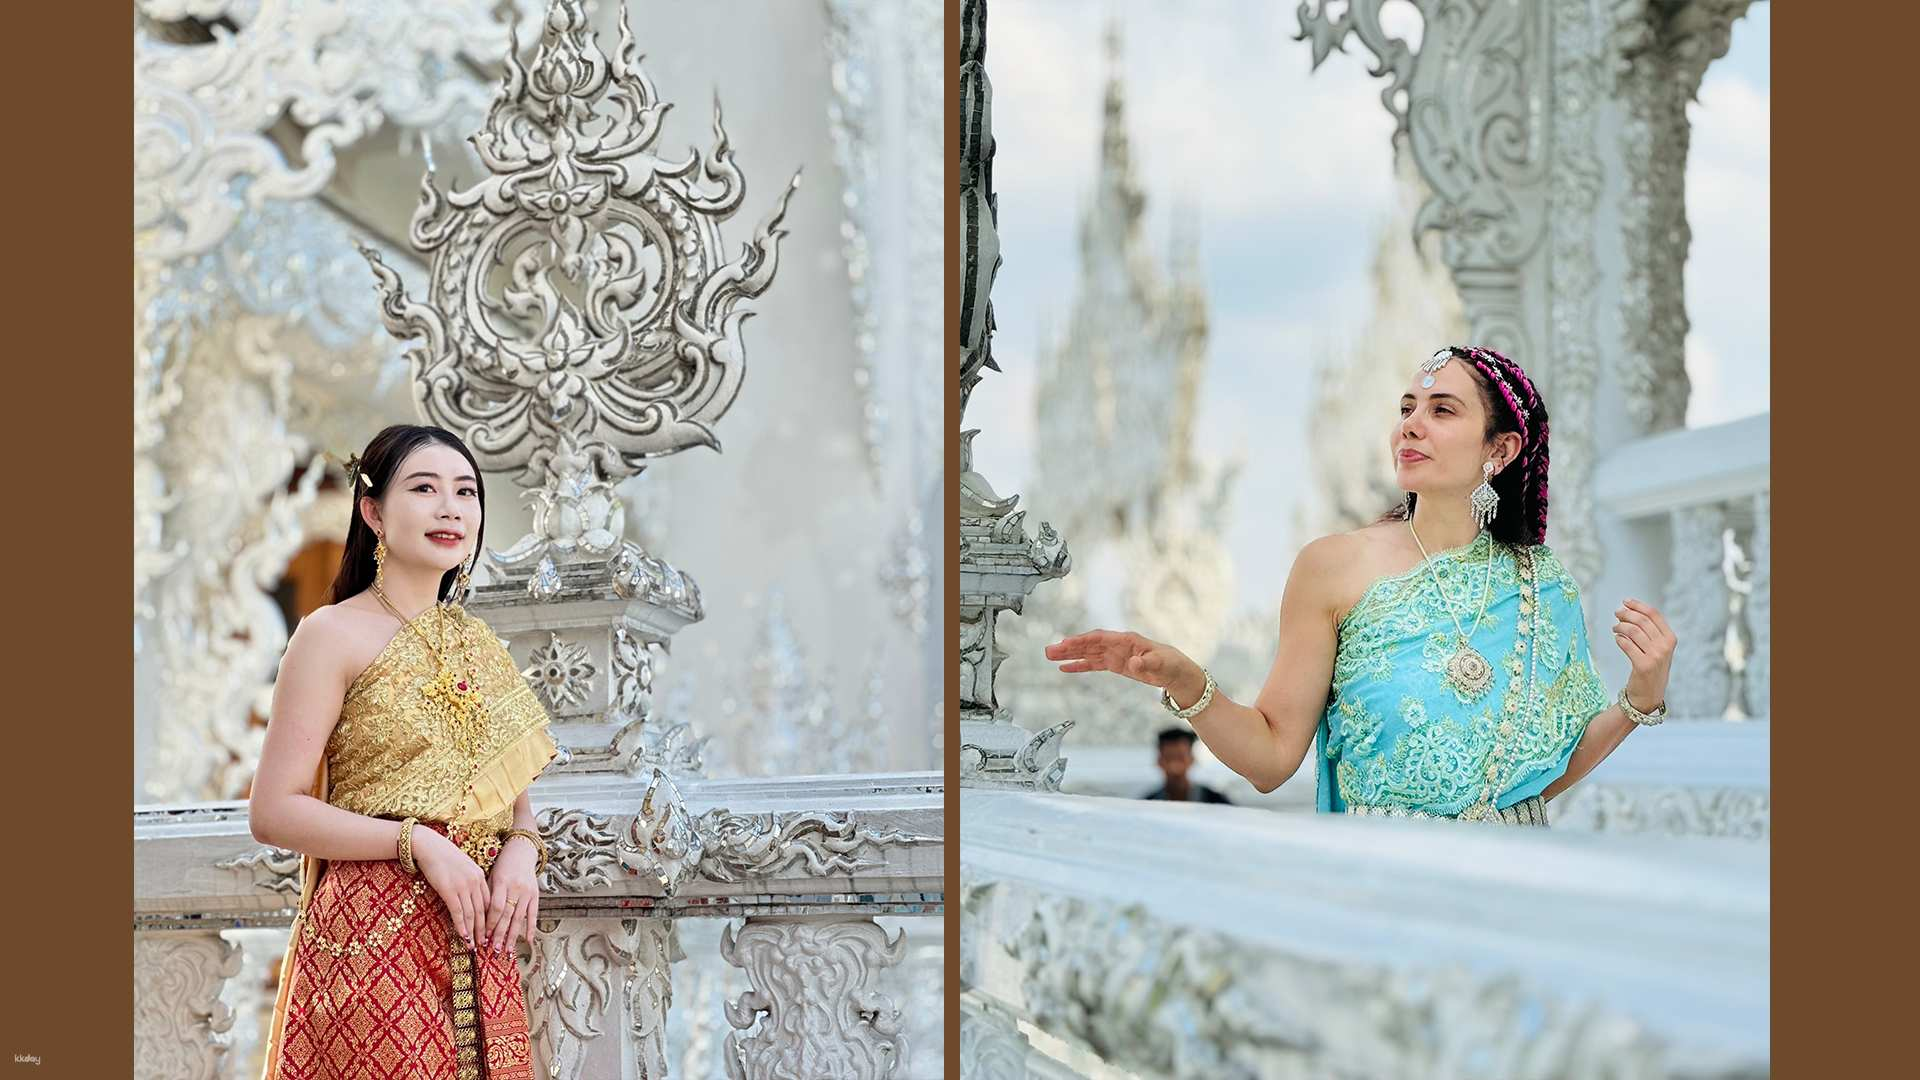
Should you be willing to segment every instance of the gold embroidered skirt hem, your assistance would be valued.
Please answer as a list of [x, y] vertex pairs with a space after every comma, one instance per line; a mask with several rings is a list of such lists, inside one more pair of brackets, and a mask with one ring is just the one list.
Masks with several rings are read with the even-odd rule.
[[1348, 804], [1345, 811], [1348, 815], [1395, 817], [1442, 820], [1478, 820], [1501, 824], [1546, 827], [1548, 823], [1545, 798], [1535, 795], [1496, 812], [1490, 817], [1475, 819], [1397, 807]]

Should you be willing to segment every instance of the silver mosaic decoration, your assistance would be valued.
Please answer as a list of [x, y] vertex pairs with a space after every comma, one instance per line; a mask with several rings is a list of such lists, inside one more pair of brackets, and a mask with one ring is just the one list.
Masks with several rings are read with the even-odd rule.
[[[1024, 972], [1027, 1018], [1041, 1030], [1073, 1037], [1114, 1065], [1138, 1075], [1196, 1080], [1230, 1076], [1411, 1076], [1476, 1075], [1540, 1078], [1578, 1074], [1587, 1062], [1609, 1061], [1608, 1075], [1639, 1078], [1694, 1073], [1679, 1065], [1685, 1055], [1613, 1005], [1556, 994], [1550, 984], [1509, 972], [1480, 972], [1452, 966], [1416, 973], [1373, 965], [1335, 963], [1235, 940], [1231, 935], [1169, 924], [1136, 907], [1050, 894], [1031, 903], [1022, 924], [1005, 926], [1006, 958]], [[1762, 1075], [1747, 1061], [1721, 1059], [1697, 1074], [1725, 1079]], [[1367, 1009], [1327, 1008], [1327, 1002], [1369, 1002]]]
[[550, 633], [548, 643], [535, 649], [531, 656], [529, 679], [537, 695], [553, 709], [567, 708], [586, 701], [596, 669], [589, 659], [589, 650], [582, 644], [563, 642], [557, 634]]
[[[942, 284], [944, 168], [941, 117], [943, 10], [937, 0], [825, 0], [831, 61], [828, 118], [836, 163], [844, 179], [842, 245], [854, 311], [854, 343], [858, 358], [852, 381], [861, 406], [860, 432], [868, 472], [880, 489], [889, 465], [899, 465], [887, 451], [900, 424], [898, 388], [905, 383], [913, 400], [936, 378], [941, 365], [938, 317]], [[889, 290], [904, 290], [904, 301], [887, 302]]]
[[509, 48], [504, 82], [473, 145], [491, 176], [443, 196], [428, 170], [410, 232], [411, 245], [431, 259], [428, 301], [408, 299], [397, 272], [369, 252], [390, 333], [415, 341], [409, 353], [420, 406], [427, 419], [463, 433], [484, 470], [516, 470], [539, 504], [535, 530], [492, 558], [505, 569], [527, 573], [536, 597], [560, 592], [559, 562], [608, 556], [620, 548], [621, 508], [611, 485], [643, 470], [650, 460], [696, 446], [720, 447], [713, 425], [733, 403], [744, 374], [743, 301], [761, 295], [775, 275], [782, 220], [798, 174], [732, 261], [724, 255], [720, 226], [742, 206], [744, 189], [716, 102], [713, 149], [670, 161], [654, 150], [666, 108], [641, 68], [623, 7], [618, 49], [608, 58], [593, 38], [580, 0], [552, 0], [537, 54], [524, 67]]
[[[134, 225], [136, 256], [171, 260], [211, 251], [248, 218], [274, 205], [296, 203], [320, 193], [334, 178], [338, 154], [387, 124], [411, 131], [456, 129], [479, 118], [485, 105], [485, 88], [466, 76], [466, 63], [497, 64], [506, 41], [492, 22], [499, 0], [434, 0], [430, 3], [395, 3], [382, 0], [250, 0], [228, 3], [199, 0], [137, 0], [134, 23]], [[296, 121], [301, 131], [297, 161], [268, 132], [285, 117]], [[531, 9], [535, 0], [513, 0], [514, 6]]]
[[584, 810], [541, 810], [537, 826], [548, 846], [548, 865], [539, 878], [542, 892], [581, 892], [612, 885], [617, 878], [636, 875], [651, 878], [668, 895], [673, 895], [692, 874], [701, 854], [700, 841], [677, 786], [657, 767], [652, 774], [637, 812], [629, 815], [592, 813]]
[[942, 838], [874, 828], [860, 824], [850, 816], [822, 811], [741, 813], [716, 808], [701, 815], [696, 825], [703, 847], [699, 864], [699, 874], [710, 880], [730, 883], [770, 878], [795, 869], [805, 876], [849, 875], [884, 864], [881, 860], [863, 857], [861, 851], [881, 845], [905, 845], [940, 842]]
[[579, 893], [607, 887], [630, 875], [650, 878], [670, 897], [693, 879], [734, 884], [792, 874], [803, 876], [847, 875], [885, 865], [868, 854], [881, 847], [941, 842], [941, 837], [875, 828], [848, 815], [824, 811], [735, 812], [717, 807], [694, 818], [676, 784], [656, 768], [637, 812], [630, 814], [600, 814], [582, 810], [543, 810], [537, 824], [548, 845], [549, 861], [540, 878], [543, 891]]
[[134, 985], [133, 1052], [148, 1076], [209, 1078], [224, 1074], [236, 1015], [220, 997], [223, 985], [242, 970], [243, 959], [238, 948], [211, 930], [134, 936]]
[[[274, 669], [289, 629], [269, 593], [292, 555], [315, 534], [304, 522], [322, 476], [315, 451], [354, 412], [338, 406], [355, 385], [393, 371], [391, 348], [369, 311], [342, 296], [345, 270], [358, 262], [338, 221], [308, 206], [273, 202], [231, 227], [215, 249], [169, 262], [135, 258], [135, 406], [135, 611], [152, 630], [135, 647], [155, 672], [152, 758], [142, 776], [142, 797], [159, 801], [215, 799], [240, 795], [259, 754], [261, 732], [248, 714], [266, 714]], [[288, 476], [302, 476], [291, 491]]]
[[752, 755], [743, 755], [742, 767], [755, 774], [769, 775], [867, 771], [880, 765], [879, 729], [863, 722], [863, 717], [835, 702], [833, 671], [823, 669], [809, 654], [787, 610], [784, 590], [776, 587], [765, 594], [749, 659], [733, 690], [720, 704], [726, 727], [735, 731], [754, 731]]
[[253, 852], [215, 863], [216, 868], [234, 871], [246, 882], [258, 889], [282, 894], [297, 898], [300, 891], [299, 876], [302, 856], [298, 852], [276, 847], [263, 847]]

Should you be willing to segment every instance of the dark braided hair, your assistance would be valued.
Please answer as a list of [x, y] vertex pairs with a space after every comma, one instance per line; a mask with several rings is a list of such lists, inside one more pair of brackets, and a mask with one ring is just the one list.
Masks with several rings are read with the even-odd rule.
[[[1474, 374], [1488, 417], [1485, 436], [1489, 441], [1501, 433], [1514, 432], [1523, 439], [1518, 459], [1492, 477], [1492, 486], [1499, 497], [1498, 510], [1489, 528], [1494, 539], [1510, 546], [1530, 546], [1545, 542], [1548, 506], [1548, 416], [1544, 401], [1529, 376], [1516, 362], [1489, 348], [1449, 346], [1447, 350]], [[1410, 493], [1400, 514], [1410, 516], [1417, 497]]]

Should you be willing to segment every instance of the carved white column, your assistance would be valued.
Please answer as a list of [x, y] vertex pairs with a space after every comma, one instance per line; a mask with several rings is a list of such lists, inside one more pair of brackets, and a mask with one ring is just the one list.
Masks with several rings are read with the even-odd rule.
[[729, 1080], [781, 1080], [795, 1076], [814, 1080], [878, 1080], [892, 1076], [908, 1051], [900, 1009], [886, 996], [871, 988], [874, 974], [899, 962], [904, 953], [904, 933], [888, 940], [885, 930], [870, 918], [796, 916], [747, 919], [741, 929], [729, 924], [720, 941], [723, 959], [747, 972], [753, 988], [727, 1004], [728, 1022], [737, 1030], [727, 1038], [727, 1065]]
[[671, 997], [670, 963], [680, 958], [671, 919], [543, 919], [526, 990], [536, 1069], [551, 1079], [664, 1080], [667, 1076], [665, 1032]]
[[1762, 491], [1753, 497], [1754, 524], [1749, 555], [1751, 562], [1750, 591], [1746, 599], [1744, 614], [1749, 643], [1744, 674], [1745, 708], [1749, 717], [1770, 717], [1770, 491]]
[[241, 949], [221, 938], [217, 931], [155, 931], [135, 934], [134, 951], [135, 1006], [134, 1023], [135, 1078], [150, 1077], [160, 1080], [215, 1080], [226, 1055], [234, 1016], [220, 998], [224, 982], [241, 971]]
[[1622, 0], [1614, 4], [1611, 66], [1617, 78], [1614, 97], [1626, 107], [1619, 135], [1626, 183], [1620, 210], [1627, 266], [1619, 297], [1619, 311], [1626, 333], [1622, 348], [1613, 358], [1633, 421], [1644, 433], [1684, 426], [1690, 385], [1683, 361], [1689, 323], [1682, 277], [1691, 237], [1685, 206], [1685, 175], [1692, 128], [1686, 112], [1711, 61], [1727, 53], [1733, 22], [1744, 14], [1751, 0], [1691, 0], [1679, 4], [1654, 0]]
[[960, 776], [962, 785], [1057, 789], [1064, 775], [1065, 759], [1060, 754], [1061, 740], [1076, 721], [1069, 718], [1035, 733], [1028, 730], [998, 701], [995, 691], [996, 672], [1008, 654], [997, 642], [997, 618], [1004, 610], [1018, 614], [1027, 595], [1041, 582], [1066, 575], [1072, 560], [1063, 540], [1043, 521], [1037, 538], [1029, 538], [1024, 529], [1025, 512], [1012, 510], [1019, 496], [999, 499], [985, 479], [972, 471], [971, 439], [977, 432], [962, 432], [959, 673], [961, 704]]
[[1725, 639], [1731, 616], [1731, 593], [1723, 570], [1726, 512], [1720, 504], [1682, 507], [1671, 512], [1671, 571], [1665, 592], [1665, 616], [1681, 645], [1674, 652], [1667, 701], [1673, 715], [1690, 719], [1721, 719], [1731, 696], [1730, 674], [1725, 655]]
[[[971, 442], [977, 431], [961, 431], [960, 554], [960, 654], [958, 660], [961, 706], [960, 776], [962, 785], [1006, 786], [1057, 790], [1065, 770], [1059, 743], [1074, 721], [1067, 720], [1034, 734], [1019, 725], [995, 698], [994, 679], [1006, 653], [996, 645], [997, 617], [1003, 611], [1019, 612], [1027, 595], [1043, 581], [1064, 576], [1072, 565], [1064, 540], [1044, 521], [1036, 539], [1027, 535], [1017, 495], [1002, 497], [972, 467]], [[991, 87], [985, 71], [986, 6], [982, 0], [968, 0], [962, 6], [960, 197], [963, 221], [960, 388], [962, 417], [971, 391], [986, 370], [999, 370], [990, 350], [993, 319], [989, 294], [1000, 260], [996, 228], [997, 206], [992, 189]]]

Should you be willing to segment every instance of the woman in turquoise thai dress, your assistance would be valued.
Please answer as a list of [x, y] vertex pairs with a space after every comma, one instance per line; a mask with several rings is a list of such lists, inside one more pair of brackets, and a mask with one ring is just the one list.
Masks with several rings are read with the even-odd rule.
[[1546, 803], [1592, 770], [1637, 727], [1661, 721], [1675, 637], [1662, 615], [1649, 603], [1627, 598], [1614, 611], [1613, 637], [1632, 670], [1618, 696], [1609, 697], [1593, 667], [1578, 585], [1546, 545], [1549, 417], [1540, 394], [1521, 367], [1491, 349], [1448, 347], [1421, 364], [1406, 388], [1389, 441], [1405, 503], [1368, 527], [1315, 539], [1297, 557], [1282, 598], [1278, 655], [1253, 704], [1230, 701], [1201, 666], [1172, 646], [1125, 631], [1091, 631], [1048, 646], [1046, 654], [1066, 672], [1110, 671], [1160, 689], [1164, 707], [1189, 723], [1217, 757], [1264, 792], [1278, 788], [1313, 753], [1319, 811], [1546, 824]]

